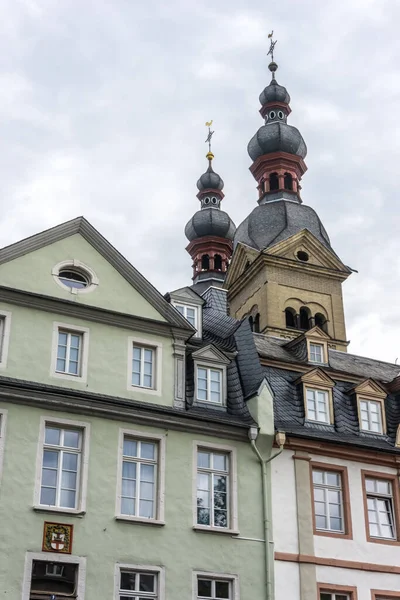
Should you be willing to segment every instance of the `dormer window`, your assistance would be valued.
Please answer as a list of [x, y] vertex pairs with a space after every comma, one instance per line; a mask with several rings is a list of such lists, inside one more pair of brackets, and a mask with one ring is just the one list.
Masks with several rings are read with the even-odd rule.
[[322, 390], [306, 388], [307, 404], [307, 416], [308, 420], [323, 423], [330, 423], [330, 409], [329, 394], [327, 390]]
[[369, 400], [361, 398], [359, 401], [360, 423], [360, 429], [364, 431], [381, 434], [383, 433], [382, 404], [383, 403], [379, 401]]
[[318, 344], [309, 342], [309, 360], [312, 362], [322, 364], [325, 362], [324, 359], [324, 348], [323, 344]]
[[193, 352], [192, 356], [194, 363], [194, 402], [198, 405], [213, 405], [216, 407], [225, 407], [227, 399], [227, 367], [231, 361], [229, 357], [211, 344]]
[[302, 383], [305, 414], [306, 421], [324, 424], [334, 424], [333, 396], [333, 390], [335, 383], [326, 373], [319, 368], [315, 368], [300, 377], [295, 383]]
[[194, 328], [198, 329], [198, 311], [197, 307], [187, 305], [183, 304], [175, 304], [175, 308], [181, 313]]
[[196, 380], [196, 391], [197, 389], [196, 399], [201, 402], [209, 402], [215, 404], [221, 405], [223, 396], [222, 393], [222, 378], [223, 374], [222, 370], [198, 365], [197, 367]]

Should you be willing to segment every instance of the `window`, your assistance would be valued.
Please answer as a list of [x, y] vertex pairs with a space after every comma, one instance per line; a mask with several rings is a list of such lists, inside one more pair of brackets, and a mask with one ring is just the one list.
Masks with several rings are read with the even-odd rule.
[[157, 454], [158, 448], [155, 442], [139, 440], [124, 436], [123, 447], [122, 478], [121, 509], [121, 515], [145, 517], [143, 518], [154, 519], [156, 515], [157, 467]]
[[84, 271], [79, 269], [68, 268], [60, 270], [58, 277], [60, 282], [67, 287], [80, 289], [85, 288], [90, 284], [90, 279], [88, 275]]
[[155, 353], [153, 348], [148, 348], [134, 345], [132, 355], [132, 385], [140, 387], [150, 388], [154, 388], [154, 355]]
[[150, 521], [163, 525], [165, 452], [165, 436], [148, 435], [140, 431], [120, 430], [118, 480], [116, 518], [128, 521]]
[[162, 344], [146, 339], [132, 338], [128, 339], [128, 364], [127, 389], [130, 391], [134, 390], [149, 394], [161, 395], [162, 351]]
[[48, 553], [35, 553], [27, 552], [26, 557], [24, 575], [22, 586], [22, 600], [29, 600], [35, 598], [57, 599], [64, 598], [84, 598], [85, 594], [86, 558], [64, 554], [60, 555], [54, 554], [50, 560], [48, 560]]
[[360, 427], [363, 431], [367, 431], [381, 434], [383, 433], [382, 410], [382, 403], [378, 401], [367, 400], [365, 399], [359, 399]]
[[366, 495], [369, 535], [374, 538], [396, 539], [396, 527], [394, 507], [393, 484], [391, 480], [380, 479], [369, 477], [365, 477], [365, 491]]
[[315, 325], [319, 327], [322, 331], [327, 332], [327, 320], [325, 316], [321, 313], [316, 313], [315, 316]]
[[274, 191], [279, 189], [279, 181], [278, 174], [276, 173], [271, 173], [269, 177], [269, 185], [270, 191]]
[[116, 564], [116, 585], [115, 600], [163, 600], [164, 596], [164, 571], [162, 568], [143, 565], [134, 565]]
[[311, 329], [310, 328], [310, 322], [311, 314], [309, 309], [305, 307], [301, 307], [299, 315], [300, 315], [300, 329], [307, 330]]
[[318, 595], [317, 593], [318, 600], [357, 600], [357, 588], [350, 586], [338, 586], [334, 584], [318, 584]]
[[324, 363], [324, 348], [322, 344], [309, 343], [309, 360], [313, 362], [320, 363]]
[[54, 266], [52, 270], [52, 275], [55, 282], [63, 289], [73, 294], [79, 294], [91, 292], [97, 288], [99, 281], [94, 271], [78, 259], [63, 261]]
[[0, 314], [0, 368], [6, 368], [8, 349], [10, 332], [11, 318], [11, 313], [3, 311]]
[[[293, 190], [293, 178], [291, 174], [289, 173], [285, 173], [284, 176], [284, 188], [287, 190]], [[283, 118], [283, 115], [282, 117], [279, 118]]]
[[296, 313], [294, 309], [289, 307], [285, 309], [285, 319], [286, 327], [295, 328], [297, 327], [297, 322]]
[[330, 414], [329, 392], [325, 390], [321, 390], [306, 388], [307, 404], [306, 416], [308, 420], [324, 423], [331, 423]]
[[201, 366], [197, 366], [197, 400], [207, 402], [218, 404], [222, 404], [223, 397], [222, 392], [223, 387], [222, 384], [222, 375], [223, 373], [221, 369], [210, 368]]
[[312, 473], [314, 500], [314, 504], [315, 526], [317, 530], [323, 530], [342, 533], [344, 532], [343, 501], [342, 486], [342, 478], [341, 473], [333, 471], [324, 471], [320, 469], [313, 469]]
[[351, 596], [350, 595], [346, 593], [342, 593], [320, 592], [320, 600], [350, 600]]
[[82, 327], [69, 324], [59, 323], [53, 323], [53, 340], [51, 376], [56, 378], [72, 380], [80, 382], [85, 382], [87, 378], [88, 348], [89, 342], [89, 329]]
[[175, 308], [186, 318], [193, 327], [197, 329], [197, 309], [196, 307], [180, 304], [175, 304]]
[[229, 454], [199, 449], [197, 455], [197, 524], [215, 527], [229, 527]]
[[88, 457], [90, 424], [53, 418], [51, 419], [42, 419], [41, 430], [38, 451], [38, 473], [36, 494], [36, 504], [35, 509], [42, 510], [52, 510], [60, 512], [69, 512], [80, 513], [85, 511]]
[[45, 437], [43, 451], [42, 470], [40, 504], [50, 506], [73, 509], [77, 508], [82, 440], [82, 432], [78, 429], [65, 429], [47, 424], [45, 428]]
[[194, 575], [194, 596], [196, 600], [237, 600], [239, 589], [237, 576], [214, 573], [202, 572], [196, 572]]
[[59, 373], [67, 373], [65, 374], [80, 376], [81, 374], [81, 358], [83, 335], [79, 333], [60, 329], [58, 333], [57, 358], [56, 363], [56, 371]]
[[215, 256], [214, 254], [214, 269], [220, 271], [222, 270], [222, 259], [221, 255], [216, 254]]

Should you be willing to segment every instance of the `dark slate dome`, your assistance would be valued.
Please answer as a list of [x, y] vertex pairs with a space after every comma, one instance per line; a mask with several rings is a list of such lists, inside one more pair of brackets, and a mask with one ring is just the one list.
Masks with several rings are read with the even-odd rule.
[[290, 96], [285, 87], [279, 85], [275, 79], [272, 79], [271, 83], [261, 92], [259, 98], [261, 105], [271, 102], [276, 101], [288, 104], [290, 103]]
[[210, 164], [206, 172], [203, 174], [201, 176], [197, 182], [197, 188], [201, 191], [207, 189], [222, 190], [224, 186], [224, 183], [222, 179], [218, 174], [213, 171], [211, 164]]
[[236, 229], [235, 225], [226, 212], [213, 208], [206, 208], [195, 213], [193, 217], [190, 219], [185, 228], [185, 234], [189, 241], [191, 241], [197, 238], [208, 236], [214, 236], [233, 240]]
[[265, 154], [281, 151], [297, 155], [304, 159], [307, 153], [307, 147], [298, 129], [284, 122], [278, 121], [274, 121], [262, 126], [253, 137], [248, 144], [248, 152], [253, 162], [259, 157]]
[[280, 200], [259, 205], [250, 214], [237, 228], [234, 238], [234, 247], [240, 242], [259, 250], [269, 247], [298, 233], [304, 229], [308, 230], [323, 244], [331, 250], [329, 237], [317, 214], [311, 207], [291, 201]]

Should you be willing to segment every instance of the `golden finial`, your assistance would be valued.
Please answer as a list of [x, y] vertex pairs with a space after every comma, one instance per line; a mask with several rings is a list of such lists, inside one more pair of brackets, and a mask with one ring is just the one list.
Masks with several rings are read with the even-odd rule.
[[[206, 127], [208, 127], [208, 135], [206, 140], [205, 141], [209, 146], [209, 151], [207, 155], [205, 156], [209, 159], [207, 160], [212, 160], [214, 157], [211, 151], [211, 140], [214, 133], [214, 131], [211, 131], [211, 127], [213, 122], [213, 120], [209, 120], [211, 121], [205, 123]], [[211, 154], [211, 159], [210, 157]]]

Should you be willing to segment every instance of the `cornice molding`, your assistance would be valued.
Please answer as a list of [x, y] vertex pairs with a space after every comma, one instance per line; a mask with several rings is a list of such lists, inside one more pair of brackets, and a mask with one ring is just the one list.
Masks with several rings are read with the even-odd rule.
[[244, 441], [248, 440], [248, 424], [240, 423], [231, 424], [212, 418], [213, 414], [208, 414], [201, 417], [186, 411], [181, 414], [172, 408], [135, 403], [135, 401], [111, 397], [101, 397], [94, 394], [77, 393], [73, 390], [57, 388], [50, 389], [46, 388], [38, 389], [31, 386], [26, 382], [5, 382], [0, 380], [0, 401], [7, 403], [18, 404], [83, 415], [92, 416], [162, 428], [225, 438], [233, 440]]
[[91, 306], [76, 303], [71, 301], [19, 290], [2, 286], [0, 286], [0, 300], [4, 302], [20, 306], [82, 319], [113, 326], [131, 329], [148, 333], [171, 336], [171, 334], [182, 339], [187, 339], [192, 335], [192, 331], [188, 332], [187, 328], [175, 327], [169, 323], [145, 318]]

